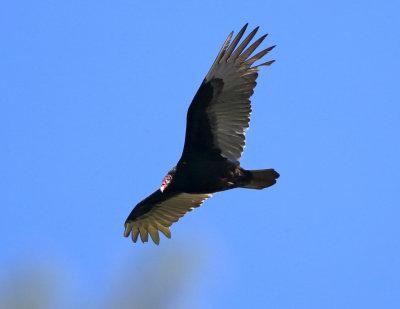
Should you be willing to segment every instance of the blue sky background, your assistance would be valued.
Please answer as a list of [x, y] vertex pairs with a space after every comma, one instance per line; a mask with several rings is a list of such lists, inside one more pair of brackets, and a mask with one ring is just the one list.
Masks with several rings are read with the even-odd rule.
[[[400, 202], [399, 183], [400, 131], [399, 120], [400, 26], [398, 1], [174, 1], [148, 3], [144, 1], [10, 1], [1, 3], [0, 91], [1, 95], [0, 132], [0, 306], [39, 302], [38, 308], [305, 308], [398, 308], [400, 301]], [[250, 169], [274, 167], [281, 175], [277, 185], [262, 191], [239, 189], [218, 194], [172, 227], [172, 240], [162, 238], [160, 245], [134, 243], [122, 237], [124, 220], [136, 203], [158, 188], [164, 176], [180, 157], [183, 146], [187, 108], [229, 32], [238, 31], [247, 21], [250, 28], [260, 26], [259, 35], [270, 33], [262, 46], [278, 45], [266, 58], [277, 60], [272, 66], [262, 68], [253, 98], [253, 112], [242, 165]]]

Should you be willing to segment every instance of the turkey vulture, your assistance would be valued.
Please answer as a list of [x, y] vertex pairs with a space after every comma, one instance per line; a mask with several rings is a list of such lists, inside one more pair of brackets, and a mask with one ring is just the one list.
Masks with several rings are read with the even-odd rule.
[[137, 241], [139, 234], [142, 242], [147, 242], [149, 233], [154, 243], [159, 244], [159, 230], [168, 238], [171, 238], [170, 226], [186, 213], [199, 206], [214, 193], [225, 190], [236, 188], [264, 189], [276, 183], [279, 174], [274, 169], [248, 170], [241, 167], [239, 161], [245, 146], [245, 131], [249, 126], [251, 107], [250, 98], [256, 85], [256, 80], [260, 66], [268, 66], [275, 61], [273, 60], [252, 67], [254, 62], [260, 59], [276, 46], [272, 46], [252, 56], [253, 52], [261, 43], [267, 35], [261, 37], [251, 45], [247, 47], [259, 28], [257, 27], [237, 46], [247, 27], [247, 23], [232, 41], [233, 31], [228, 37], [196, 94], [188, 110], [185, 141], [182, 155], [177, 165], [170, 170], [163, 180], [159, 189], [142, 201], [132, 210], [125, 223], [124, 237], [131, 235], [133, 242]]

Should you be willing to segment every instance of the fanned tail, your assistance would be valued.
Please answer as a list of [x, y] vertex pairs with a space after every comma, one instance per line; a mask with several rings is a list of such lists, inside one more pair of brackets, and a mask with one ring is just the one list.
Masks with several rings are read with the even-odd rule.
[[276, 179], [280, 176], [274, 169], [262, 169], [260, 170], [246, 170], [246, 175], [248, 178], [247, 182], [245, 184], [241, 186], [242, 188], [257, 189], [263, 189], [273, 185], [276, 183]]

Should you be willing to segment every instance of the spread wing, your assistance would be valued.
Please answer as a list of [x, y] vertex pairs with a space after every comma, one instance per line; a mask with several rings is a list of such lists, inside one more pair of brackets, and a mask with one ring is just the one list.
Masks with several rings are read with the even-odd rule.
[[137, 241], [139, 234], [142, 242], [148, 242], [148, 235], [149, 233], [154, 243], [159, 244], [159, 230], [168, 238], [171, 238], [170, 226], [181, 218], [188, 212], [201, 205], [205, 199], [211, 197], [211, 194], [195, 194], [171, 192], [164, 191], [164, 193], [158, 190], [152, 194], [137, 205], [128, 217], [125, 223], [125, 229], [124, 236], [128, 237], [130, 233], [134, 243]]
[[204, 155], [207, 151], [222, 156], [233, 162], [238, 163], [245, 146], [245, 131], [249, 126], [251, 107], [250, 98], [256, 85], [256, 80], [260, 66], [272, 64], [274, 60], [266, 62], [252, 67], [254, 62], [260, 59], [276, 46], [272, 46], [252, 56], [254, 51], [266, 37], [266, 34], [247, 47], [259, 28], [255, 29], [237, 46], [246, 29], [247, 23], [230, 44], [233, 32], [229, 35], [191, 104], [188, 111], [185, 144], [182, 157], [193, 155]]

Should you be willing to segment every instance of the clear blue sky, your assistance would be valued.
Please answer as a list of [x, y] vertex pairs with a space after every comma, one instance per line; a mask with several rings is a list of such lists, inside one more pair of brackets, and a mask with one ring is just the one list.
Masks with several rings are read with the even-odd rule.
[[[167, 1], [157, 4], [140, 1], [10, 1], [1, 5], [0, 92], [1, 107], [0, 120], [0, 295], [7, 296], [0, 303], [29, 299], [30, 292], [40, 288], [43, 295], [51, 294], [52, 308], [106, 308], [124, 307], [124, 300], [133, 308], [207, 308], [400, 308], [400, 136], [400, 25], [398, 1], [201, 1]], [[171, 240], [163, 238], [160, 245], [134, 243], [122, 237], [124, 220], [136, 203], [158, 188], [164, 175], [179, 159], [183, 146], [187, 108], [227, 35], [233, 30], [238, 31], [248, 21], [250, 28], [260, 26], [259, 34], [270, 33], [263, 46], [278, 45], [266, 58], [277, 60], [272, 66], [263, 68], [253, 98], [253, 113], [242, 165], [247, 168], [274, 168], [282, 175], [275, 186], [262, 191], [239, 189], [218, 194], [173, 226]], [[14, 289], [11, 284], [26, 285], [25, 289]]]

